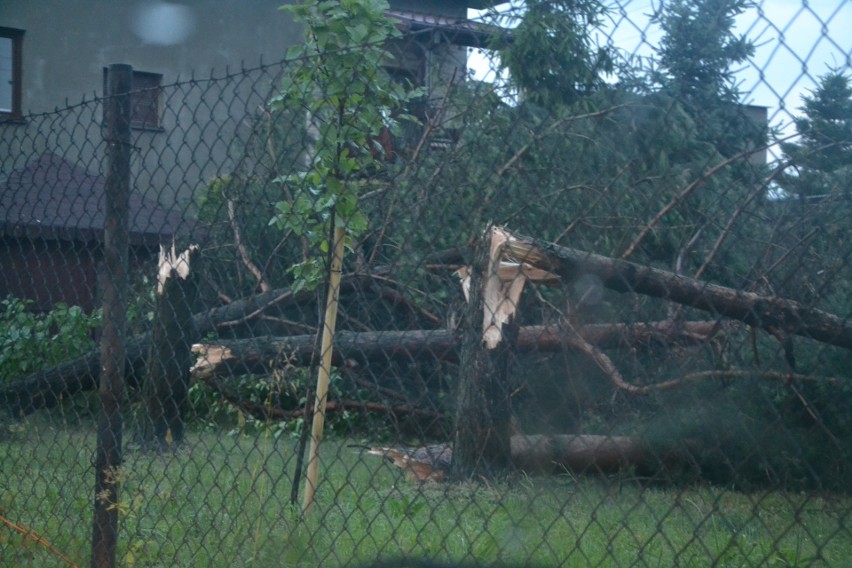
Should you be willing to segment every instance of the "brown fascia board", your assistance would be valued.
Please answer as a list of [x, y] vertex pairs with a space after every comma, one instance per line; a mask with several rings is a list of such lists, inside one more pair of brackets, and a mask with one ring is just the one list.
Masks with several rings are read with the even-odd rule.
[[507, 41], [511, 41], [511, 31], [507, 29], [466, 19], [449, 17], [402, 10], [388, 10], [384, 13], [397, 21], [397, 28], [404, 34], [415, 34], [425, 32], [444, 32], [451, 44], [468, 47], [485, 48], [490, 46], [495, 35], [502, 35]]

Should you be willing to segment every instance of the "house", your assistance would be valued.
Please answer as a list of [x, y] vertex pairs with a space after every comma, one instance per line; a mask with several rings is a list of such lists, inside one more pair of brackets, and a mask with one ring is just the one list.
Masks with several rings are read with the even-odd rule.
[[[282, 59], [288, 47], [302, 40], [302, 31], [287, 13], [277, 9], [285, 0], [194, 0], [178, 4], [155, 0], [140, 0], [133, 2], [113, 2], [109, 0], [87, 0], [71, 3], [60, 0], [6, 0], [0, 4], [0, 119], [20, 119], [23, 113], [41, 113], [79, 101], [83, 95], [102, 94], [103, 69], [112, 63], [128, 63], [137, 71], [137, 87], [154, 87], [190, 77], [205, 77], [254, 65], [261, 59], [269, 63]], [[400, 64], [423, 84], [437, 79], [429, 76], [428, 63], [465, 66], [464, 46], [482, 45], [488, 28], [466, 20], [467, 8], [483, 8], [497, 2], [486, 0], [391, 0], [388, 15], [398, 20], [401, 31], [416, 36], [418, 46], [404, 56], [405, 62]], [[144, 125], [148, 128], [166, 128], [170, 125], [153, 121]]]
[[[275, 67], [291, 45], [302, 40], [302, 30], [280, 6], [284, 0], [189, 0], [179, 3], [151, 0], [127, 1], [6, 0], [0, 3], [0, 282], [0, 295], [13, 294], [33, 299], [42, 310], [59, 301], [91, 308], [96, 302], [95, 281], [103, 223], [102, 121], [107, 66], [117, 62], [133, 66], [132, 114], [134, 218], [132, 242], [139, 262], [146, 262], [160, 243], [171, 239], [190, 216], [197, 188], [240, 167], [233, 149], [280, 82], [280, 67]], [[490, 6], [489, 0], [393, 0], [388, 12], [408, 39], [391, 47], [396, 56], [388, 68], [393, 75], [424, 87], [436, 97], [451, 77], [464, 81], [467, 46], [483, 45], [489, 30], [466, 19], [467, 9]], [[244, 80], [226, 82], [220, 79], [244, 73]]]

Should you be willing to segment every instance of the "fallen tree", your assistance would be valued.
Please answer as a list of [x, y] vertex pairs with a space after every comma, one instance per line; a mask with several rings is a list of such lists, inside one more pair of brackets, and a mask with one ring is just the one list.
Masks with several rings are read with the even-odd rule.
[[[218, 341], [207, 344], [196, 344], [193, 349], [200, 357], [193, 368], [193, 377], [200, 380], [250, 373], [260, 374], [269, 372], [278, 365], [287, 364], [297, 366], [307, 365], [318, 355], [315, 335]], [[456, 362], [461, 341], [458, 332], [444, 329], [368, 332], [337, 332], [334, 344], [334, 365], [351, 367], [375, 361], [427, 359]], [[652, 345], [694, 344], [708, 341], [720, 327], [719, 322], [705, 321], [687, 322], [677, 325], [664, 321], [634, 324], [592, 324], [581, 327], [577, 332], [584, 340], [606, 348], [633, 348]], [[564, 330], [550, 326], [526, 326], [519, 329], [517, 347], [520, 352], [553, 352], [578, 348]]]
[[[214, 343], [196, 345], [193, 350], [200, 356], [192, 371], [193, 380], [197, 380], [251, 373], [263, 374], [284, 363], [299, 366], [309, 365], [317, 355], [316, 335], [299, 335], [286, 337], [265, 337], [250, 339], [218, 340]], [[439, 329], [372, 332], [338, 332], [335, 337], [334, 364], [338, 366], [353, 365], [396, 358], [413, 359], [429, 357], [451, 362], [457, 361], [460, 339], [455, 331]], [[65, 398], [96, 389], [100, 363], [100, 350], [94, 350], [79, 358], [0, 386], [0, 405], [14, 416], [23, 416], [42, 408], [50, 408]], [[578, 331], [588, 342], [607, 348], [630, 348], [654, 345], [695, 344], [709, 340], [719, 328], [718, 322], [697, 321], [674, 324], [670, 322], [654, 322], [631, 324], [597, 324], [584, 326]], [[563, 330], [546, 326], [526, 326], [519, 330], [518, 348], [524, 351], [554, 352], [564, 349], [576, 349], [576, 343], [567, 339]], [[132, 338], [126, 347], [128, 384], [138, 387], [147, 372], [150, 335], [144, 334]], [[263, 304], [253, 298], [241, 303], [242, 311], [230, 305], [194, 317], [193, 322], [209, 333], [219, 323], [227, 324], [226, 315], [252, 314], [263, 308]], [[269, 302], [282, 295], [264, 294]]]
[[538, 268], [554, 272], [568, 282], [586, 274], [598, 277], [604, 287], [621, 293], [634, 293], [662, 299], [742, 322], [775, 335], [779, 333], [802, 336], [827, 344], [852, 349], [852, 321], [802, 304], [796, 301], [775, 296], [766, 296], [738, 289], [712, 284], [660, 269], [564, 247], [527, 236], [514, 235], [505, 245], [505, 254]]
[[[15, 417], [20, 417], [44, 408], [53, 407], [63, 400], [81, 393], [97, 389], [101, 364], [100, 348], [95, 348], [79, 357], [0, 385], [0, 408]], [[199, 337], [231, 333], [242, 328], [246, 328], [272, 310], [313, 301], [313, 293], [305, 291], [295, 292], [288, 287], [260, 293], [193, 315], [191, 324]], [[151, 349], [152, 333], [141, 333], [130, 338], [125, 345], [126, 364], [125, 377], [129, 386], [138, 387], [148, 372], [147, 355]], [[341, 292], [358, 291], [375, 282], [374, 275], [349, 274], [343, 277], [341, 283]], [[306, 326], [297, 322], [282, 322], [286, 327], [289, 323], [295, 332], [304, 334]], [[394, 304], [407, 313], [416, 312], [415, 308], [396, 299]], [[382, 295], [388, 287], [382, 285], [377, 291]], [[423, 316], [428, 322], [431, 313]]]
[[[762, 295], [707, 283], [662, 270], [564, 247], [529, 237], [515, 236], [506, 246], [505, 254], [530, 265], [557, 274], [567, 283], [586, 273], [597, 276], [604, 287], [620, 292], [630, 292], [664, 299], [745, 323], [773, 334], [797, 335], [852, 350], [852, 321], [784, 298]], [[589, 345], [598, 349], [593, 358], [600, 359], [600, 348], [650, 343], [695, 342], [709, 339], [721, 323], [701, 321], [676, 324], [665, 322], [632, 325], [610, 324], [582, 327], [568, 336], [558, 329], [530, 327], [520, 329], [517, 348], [547, 351], [566, 348], [589, 352]], [[64, 398], [95, 389], [100, 368], [100, 352], [96, 349], [78, 358], [0, 386], [0, 406], [16, 417], [55, 405]], [[452, 331], [437, 329], [394, 332], [340, 332], [335, 339], [336, 364], [342, 364], [348, 359], [384, 357], [442, 356], [455, 361], [458, 339]], [[216, 377], [231, 372], [266, 372], [271, 357], [291, 356], [302, 365], [313, 354], [315, 335], [309, 334], [283, 338], [215, 341], [229, 356], [202, 368]], [[193, 324], [199, 336], [216, 335], [247, 326], [275, 307], [312, 301], [311, 293], [277, 289], [247, 297], [193, 316]], [[140, 383], [146, 372], [145, 356], [150, 348], [151, 334], [140, 334], [130, 339], [126, 346], [128, 384], [132, 386]], [[342, 292], [375, 283], [371, 275], [348, 275], [341, 281]], [[434, 323], [432, 314], [422, 314], [424, 320]], [[416, 313], [415, 306], [403, 305], [402, 309]]]
[[[555, 469], [562, 468], [578, 473], [614, 473], [631, 467], [653, 462], [656, 458], [647, 445], [635, 438], [619, 436], [589, 435], [527, 435], [517, 434], [510, 437], [510, 461], [514, 468], [528, 472], [549, 472]], [[454, 460], [453, 446], [448, 443], [419, 447], [367, 447], [368, 453], [386, 458], [407, 474], [410, 480], [418, 482], [435, 481], [445, 481], [449, 476]]]
[[[472, 266], [460, 271], [468, 306], [465, 316], [465, 331], [462, 345], [455, 431], [455, 454], [451, 472], [454, 478], [487, 477], [507, 467], [512, 460], [510, 432], [511, 396], [507, 386], [508, 359], [505, 354], [517, 349], [517, 314], [525, 282], [561, 280], [563, 286], [589, 275], [596, 277], [602, 286], [618, 292], [629, 292], [664, 299], [736, 320], [764, 330], [787, 343], [790, 378], [794, 372], [790, 336], [799, 335], [841, 347], [852, 348], [852, 322], [793, 301], [705, 283], [669, 272], [616, 259], [579, 251], [529, 237], [516, 235], [501, 227], [490, 226], [478, 246]], [[568, 323], [571, 333], [565, 340], [596, 363], [618, 389], [634, 394], [646, 394], [658, 387], [634, 385], [627, 381], [614, 363], [599, 347], [588, 342]], [[588, 452], [593, 459], [608, 452], [596, 447]], [[667, 381], [666, 389], [686, 381]], [[799, 395], [804, 406], [810, 411], [808, 402]]]

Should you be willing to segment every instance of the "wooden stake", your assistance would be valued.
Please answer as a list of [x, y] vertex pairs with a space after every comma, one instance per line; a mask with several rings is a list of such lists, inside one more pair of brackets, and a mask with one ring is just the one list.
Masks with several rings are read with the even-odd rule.
[[311, 443], [309, 454], [305, 490], [303, 501], [303, 513], [307, 513], [312, 507], [318, 482], [319, 446], [322, 439], [332, 362], [333, 341], [339, 301], [339, 296], [345, 233], [343, 227], [335, 227], [334, 234], [333, 252], [330, 265], [329, 286], [327, 298], [321, 344], [321, 362], [318, 374], [311, 434]]

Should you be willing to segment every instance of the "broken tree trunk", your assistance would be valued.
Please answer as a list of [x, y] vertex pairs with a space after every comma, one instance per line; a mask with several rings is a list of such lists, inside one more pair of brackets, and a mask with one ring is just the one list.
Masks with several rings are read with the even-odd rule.
[[[578, 350], [574, 335], [600, 348], [627, 349], [640, 349], [655, 346], [694, 345], [709, 341], [723, 327], [715, 321], [698, 321], [677, 323], [664, 321], [630, 324], [588, 324], [567, 335], [565, 330], [550, 326], [524, 326], [519, 328], [516, 343], [517, 353], [544, 352], [556, 352], [564, 350]], [[193, 351], [200, 356], [193, 368], [193, 379], [204, 380], [252, 373], [265, 374], [282, 365], [308, 366], [318, 354], [315, 335], [268, 337], [232, 340], [218, 340], [214, 343], [193, 345]], [[354, 367], [374, 362], [379, 363], [392, 359], [458, 362], [461, 338], [458, 332], [444, 329], [367, 332], [337, 331], [334, 342], [333, 365]]]
[[517, 435], [511, 438], [512, 463], [516, 468], [528, 471], [551, 471], [555, 468], [562, 467], [578, 473], [611, 473], [621, 471], [628, 467], [641, 465], [649, 461], [649, 449], [636, 438], [617, 436], [588, 435]]
[[[24, 416], [43, 408], [51, 408], [64, 399], [79, 393], [96, 389], [100, 370], [100, 349], [95, 349], [90, 352], [51, 368], [38, 371], [16, 380], [0, 385], [0, 410], [4, 410], [14, 417]], [[199, 337], [246, 326], [270, 309], [280, 306], [313, 300], [313, 293], [305, 290], [296, 293], [288, 287], [254, 295], [193, 315], [193, 324]], [[138, 387], [146, 374], [147, 356], [150, 349], [151, 333], [142, 333], [128, 339], [126, 344], [127, 374], [128, 385]], [[341, 278], [341, 292], [360, 289], [373, 282], [369, 275], [351, 274]]]
[[[251, 373], [261, 374], [271, 371], [279, 363], [300, 366], [311, 365], [311, 357], [318, 357], [315, 334], [234, 340], [218, 340], [214, 343], [197, 345], [192, 348], [202, 356], [193, 369], [193, 376], [200, 380]], [[457, 362], [461, 339], [456, 331], [440, 329], [366, 332], [339, 331], [335, 336], [333, 364], [337, 366], [374, 361], [380, 362], [395, 358], [414, 358]], [[96, 389], [100, 363], [100, 350], [95, 350], [81, 357], [21, 379], [0, 386], [0, 407], [16, 417], [27, 415], [39, 409], [55, 406], [61, 399]], [[656, 345], [663, 346], [695, 344], [708, 341], [719, 328], [718, 321], [697, 321], [674, 324], [663, 321], [631, 324], [593, 324], [580, 327], [576, 331], [584, 340], [601, 348], [640, 348]], [[526, 326], [519, 329], [517, 347], [520, 352], [551, 352], [576, 348], [575, 342], [567, 341], [563, 330], [547, 326]], [[147, 371], [147, 356], [150, 351], [150, 334], [143, 334], [128, 341], [126, 347], [128, 385], [140, 386]], [[233, 315], [235, 311], [229, 306], [192, 318], [197, 332], [202, 324], [208, 332], [216, 321], [231, 321], [220, 317], [223, 309]], [[257, 309], [257, 303], [251, 302], [251, 311]]]
[[192, 315], [192, 308], [198, 293], [197, 261], [199, 248], [193, 245], [178, 256], [173, 246], [170, 252], [161, 247], [160, 253], [156, 311], [147, 368], [148, 374], [142, 384], [144, 411], [139, 430], [139, 441], [143, 448], [158, 450], [170, 449], [184, 439], [184, 416], [188, 402], [189, 373], [192, 362], [191, 346], [197, 340]]
[[[64, 399], [79, 393], [97, 389], [100, 367], [100, 349], [95, 349], [90, 352], [51, 368], [38, 371], [22, 378], [0, 385], [0, 407], [16, 418], [24, 416], [43, 408], [51, 408]], [[313, 298], [312, 294], [305, 291], [294, 293], [289, 287], [253, 295], [233, 302], [227, 305], [211, 309], [193, 316], [193, 324], [199, 336], [215, 333], [221, 328], [230, 328], [245, 324], [271, 307], [291, 302], [296, 302]], [[138, 387], [147, 373], [147, 356], [151, 347], [152, 333], [141, 333], [129, 339], [125, 348], [128, 385]], [[364, 279], [354, 275], [343, 280], [355, 287]]]
[[511, 404], [508, 367], [517, 338], [518, 328], [514, 317], [525, 279], [519, 271], [506, 280], [499, 273], [502, 236], [489, 229], [477, 248], [468, 281], [464, 283], [469, 301], [463, 323], [460, 359], [452, 475], [455, 479], [478, 477], [490, 478], [511, 465]]
[[852, 350], [852, 321], [817, 309], [809, 308], [795, 301], [778, 297], [761, 295], [737, 289], [711, 284], [647, 266], [572, 249], [530, 237], [514, 235], [507, 243], [506, 250], [510, 255], [531, 265], [558, 273], [567, 283], [587, 273], [601, 278], [603, 286], [618, 292], [630, 292], [664, 299], [714, 314], [738, 320], [773, 333], [793, 334]]
[[[649, 446], [636, 438], [619, 436], [562, 434], [558, 435], [512, 435], [511, 440], [511, 461], [514, 468], [530, 473], [545, 473], [566, 469], [576, 473], [615, 473], [636, 466], [640, 466], [658, 461]], [[396, 466], [404, 470], [413, 482], [444, 481], [451, 472], [455, 458], [453, 447], [448, 444], [435, 444], [430, 446], [412, 447], [391, 447], [367, 446], [368, 453], [386, 458]]]

